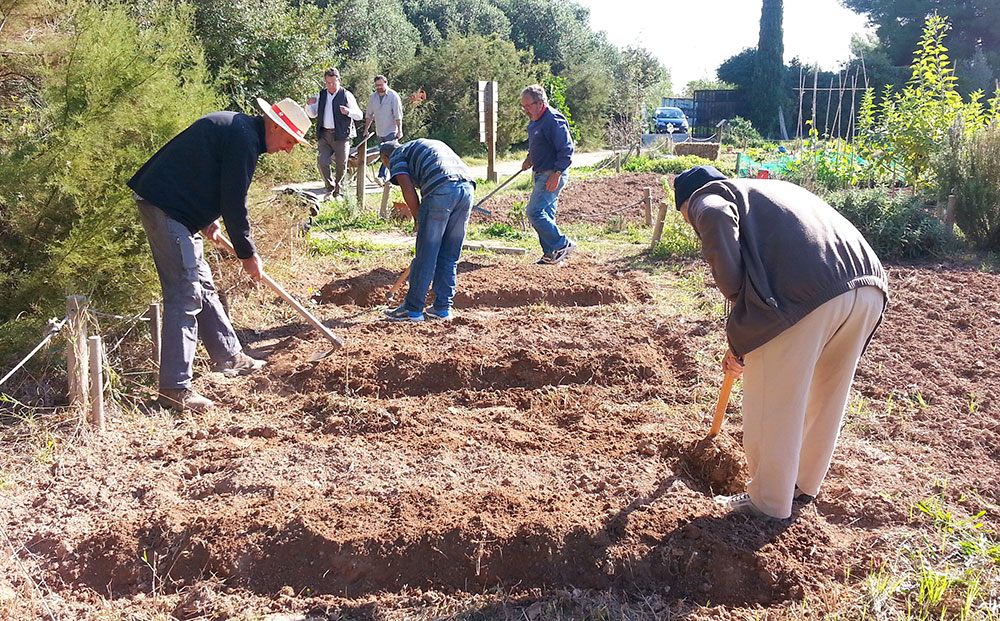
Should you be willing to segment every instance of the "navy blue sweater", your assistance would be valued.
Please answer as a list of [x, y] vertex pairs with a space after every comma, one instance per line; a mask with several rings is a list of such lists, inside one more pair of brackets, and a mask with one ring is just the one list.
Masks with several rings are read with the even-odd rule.
[[566, 118], [551, 107], [547, 107], [538, 120], [530, 122], [527, 127], [529, 139], [529, 154], [533, 170], [537, 172], [558, 170], [563, 171], [569, 168], [574, 149]]
[[169, 217], [185, 225], [192, 234], [206, 227], [221, 216], [239, 258], [250, 258], [256, 251], [250, 232], [246, 202], [247, 194], [260, 154], [267, 152], [263, 117], [221, 111], [205, 115], [175, 137], [150, 158], [128, 182], [128, 186], [137, 194], [159, 208]]

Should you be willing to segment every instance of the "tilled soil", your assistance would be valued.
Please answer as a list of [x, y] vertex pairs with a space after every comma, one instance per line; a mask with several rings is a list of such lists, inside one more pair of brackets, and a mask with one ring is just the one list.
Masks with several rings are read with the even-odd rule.
[[396, 324], [382, 321], [379, 307], [397, 272], [377, 267], [317, 282], [320, 315], [348, 344], [316, 364], [306, 360], [327, 345], [303, 324], [283, 326], [251, 336], [249, 345], [270, 363], [257, 375], [229, 379], [202, 371], [194, 386], [218, 404], [209, 414], [174, 417], [157, 409], [119, 415], [101, 437], [85, 430], [69, 436], [52, 462], [43, 461], [24, 432], [6, 441], [2, 526], [18, 561], [0, 561], [0, 616], [35, 618], [43, 613], [37, 588], [63, 618], [86, 618], [107, 610], [128, 618], [147, 618], [157, 611], [181, 618], [227, 618], [279, 612], [386, 619], [392, 610], [427, 610], [438, 597], [501, 591], [514, 602], [497, 617], [512, 618], [553, 593], [585, 588], [656, 599], [648, 618], [662, 618], [669, 607], [711, 606], [698, 614], [783, 609], [865, 575], [892, 553], [897, 533], [920, 527], [909, 506], [937, 492], [973, 513], [1000, 502], [997, 350], [1000, 345], [1000, 275], [959, 266], [889, 266], [893, 298], [885, 320], [859, 370], [854, 401], [830, 474], [816, 502], [797, 506], [790, 522], [764, 522], [724, 513], [712, 500], [713, 494], [740, 491], [746, 480], [736, 394], [720, 437], [705, 439], [720, 378], [721, 322], [679, 303], [671, 279], [706, 267], [698, 261], [674, 276], [657, 276], [580, 252], [562, 268], [532, 265], [525, 259], [472, 255], [461, 262], [455, 320]]

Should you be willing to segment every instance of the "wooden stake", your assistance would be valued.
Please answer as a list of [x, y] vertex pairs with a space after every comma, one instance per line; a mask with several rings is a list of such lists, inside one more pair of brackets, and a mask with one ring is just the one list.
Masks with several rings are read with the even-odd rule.
[[358, 146], [357, 157], [358, 164], [357, 181], [357, 198], [359, 210], [364, 208], [365, 188], [366, 181], [365, 176], [367, 165], [367, 147], [368, 135], [366, 135]]
[[667, 203], [665, 201], [660, 204], [657, 216], [650, 247], [650, 250], [654, 250], [661, 238], [665, 217], [668, 207]]
[[616, 152], [615, 157], [615, 165], [616, 173], [619, 174], [621, 173], [621, 154], [620, 152]]
[[105, 424], [104, 419], [103, 386], [103, 362], [102, 341], [100, 336], [93, 336], [88, 338], [89, 346], [91, 379], [90, 386], [91, 408], [91, 423], [100, 431], [104, 431]]
[[957, 200], [954, 194], [949, 194], [944, 223], [946, 234], [946, 240], [951, 241], [954, 234], [955, 213]]
[[383, 192], [379, 214], [380, 220], [385, 220], [389, 218], [388, 207], [389, 201], [391, 194], [391, 189], [392, 185], [390, 180], [385, 180], [383, 187]]
[[87, 404], [88, 370], [86, 304], [86, 297], [79, 295], [67, 296], [66, 305], [68, 318], [67, 325], [68, 343], [65, 354], [67, 362], [69, 402], [73, 406], [85, 408]]
[[644, 208], [645, 226], [652, 226], [652, 189], [649, 187], [644, 188], [645, 196], [643, 204]]

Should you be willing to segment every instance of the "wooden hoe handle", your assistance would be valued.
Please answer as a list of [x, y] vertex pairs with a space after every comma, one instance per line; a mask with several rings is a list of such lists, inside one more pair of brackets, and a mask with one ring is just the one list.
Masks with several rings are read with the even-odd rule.
[[736, 376], [726, 373], [724, 379], [720, 392], [716, 406], [713, 421], [708, 437], [714, 437], [720, 432], [726, 410], [731, 392]]
[[[344, 341], [334, 334], [277, 283], [269, 275], [262, 271], [262, 278], [267, 285], [289, 304], [305, 319], [337, 347], [344, 347]], [[224, 236], [220, 232], [219, 237], [224, 247], [225, 247], [236, 256], [235, 250], [231, 242]]]

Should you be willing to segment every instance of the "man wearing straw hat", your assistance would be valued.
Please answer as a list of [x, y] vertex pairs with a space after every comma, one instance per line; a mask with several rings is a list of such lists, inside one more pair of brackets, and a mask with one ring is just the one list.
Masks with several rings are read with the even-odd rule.
[[734, 377], [743, 376], [743, 441], [750, 478], [745, 493], [715, 498], [727, 509], [759, 517], [790, 518], [794, 500], [806, 503], [816, 495], [828, 471], [857, 363], [882, 318], [888, 297], [887, 277], [879, 259], [859, 231], [830, 205], [801, 187], [780, 180], [728, 179], [712, 166], [697, 166], [678, 175], [674, 181], [676, 207], [698, 236], [716, 283], [731, 309], [725, 329], [730, 347], [723, 359], [723, 372]]
[[250, 374], [265, 364], [245, 354], [216, 292], [211, 272], [203, 256], [203, 236], [215, 241], [222, 235], [217, 220], [221, 217], [245, 272], [256, 281], [262, 278], [262, 265], [251, 236], [246, 197], [261, 153], [290, 152], [297, 143], [310, 146], [303, 136], [311, 124], [305, 112], [295, 101], [286, 98], [273, 106], [258, 97], [257, 102], [266, 116], [255, 116], [225, 111], [205, 115], [158, 150], [129, 181], [150, 246], [163, 293], [162, 344], [159, 377], [159, 404], [177, 410], [206, 411], [213, 403], [190, 388], [196, 347], [199, 336], [213, 362], [213, 370], [230, 376]]

